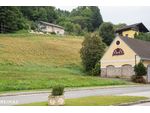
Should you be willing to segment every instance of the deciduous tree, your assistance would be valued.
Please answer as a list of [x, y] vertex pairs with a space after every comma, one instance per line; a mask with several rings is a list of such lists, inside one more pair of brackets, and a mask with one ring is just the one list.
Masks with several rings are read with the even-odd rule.
[[104, 42], [108, 45], [110, 45], [110, 44], [114, 38], [115, 36], [113, 26], [113, 24], [109, 22], [105, 22], [101, 24], [99, 30], [99, 34], [102, 38], [103, 42]]
[[100, 37], [99, 38], [98, 34], [94, 33], [95, 34], [90, 34], [86, 35], [82, 44], [82, 47], [80, 51], [80, 55], [82, 60], [82, 63], [85, 69], [85, 71], [89, 72], [93, 71], [92, 70], [95, 66], [97, 62], [99, 62], [104, 52], [105, 46], [105, 45], [102, 41]]

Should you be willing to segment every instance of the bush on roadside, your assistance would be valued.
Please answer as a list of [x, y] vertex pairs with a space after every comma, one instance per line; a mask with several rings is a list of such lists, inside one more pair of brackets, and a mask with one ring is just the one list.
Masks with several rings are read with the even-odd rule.
[[52, 96], [59, 96], [64, 94], [64, 86], [62, 85], [56, 85], [58, 86], [54, 86], [52, 89]]
[[142, 62], [140, 62], [134, 66], [135, 75], [138, 76], [144, 76], [148, 73], [147, 72], [146, 68]]
[[133, 75], [131, 78], [132, 82], [139, 83], [144, 83], [145, 85], [146, 81], [143, 76], [139, 76]]
[[138, 83], [146, 83], [146, 81], [143, 76], [144, 76], [148, 73], [147, 72], [146, 68], [142, 62], [140, 62], [134, 66], [135, 75], [132, 76], [131, 79], [133, 82]]
[[101, 72], [100, 67], [100, 63], [98, 63], [100, 62], [96, 63], [95, 68], [92, 69], [92, 75], [95, 76], [99, 76]]

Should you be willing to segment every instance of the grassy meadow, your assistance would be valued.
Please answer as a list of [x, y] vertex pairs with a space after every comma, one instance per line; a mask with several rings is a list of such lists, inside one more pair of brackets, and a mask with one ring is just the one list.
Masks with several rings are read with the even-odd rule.
[[86, 75], [83, 71], [82, 65], [81, 64], [80, 53], [79, 53], [83, 39], [83, 37], [71, 36], [64, 36], [44, 35], [26, 34], [1, 34], [0, 37], [0, 92], [5, 91], [25, 90], [42, 89], [47, 89], [57, 84], [62, 84], [67, 87], [78, 87], [95, 86], [118, 85], [122, 85], [129, 84], [128, 82], [121, 80], [114, 80], [97, 77], [93, 77]]

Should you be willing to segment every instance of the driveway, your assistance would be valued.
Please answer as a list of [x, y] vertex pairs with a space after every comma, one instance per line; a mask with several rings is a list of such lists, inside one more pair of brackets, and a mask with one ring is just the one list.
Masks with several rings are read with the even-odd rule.
[[[74, 98], [90, 96], [103, 95], [120, 95], [133, 94], [135, 93], [140, 95], [138, 96], [144, 96], [146, 91], [150, 91], [150, 85], [143, 85], [139, 86], [140, 85], [136, 86], [121, 87], [99, 88], [85, 89], [70, 91], [66, 91], [65, 94], [65, 98]], [[30, 94], [23, 94], [11, 96], [12, 95], [8, 96], [0, 96], [0, 105], [10, 105], [23, 104], [27, 103], [38, 102], [47, 101], [47, 100], [49, 93], [47, 92], [42, 92], [44, 93]], [[149, 94], [147, 93], [146, 93], [147, 96]]]

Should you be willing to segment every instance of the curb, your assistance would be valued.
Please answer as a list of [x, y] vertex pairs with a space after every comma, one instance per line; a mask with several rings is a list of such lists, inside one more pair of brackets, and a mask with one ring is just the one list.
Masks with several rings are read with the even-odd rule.
[[[66, 89], [65, 92], [74, 91], [88, 90], [103, 89], [116, 88], [120, 88], [133, 87], [144, 86], [148, 86], [146, 85], [121, 85], [117, 86], [104, 86], [92, 87], [88, 87], [74, 88], [71, 89], [71, 88]], [[30, 92], [26, 91], [28, 92], [23, 92], [9, 93], [0, 94], [0, 97], [11, 96], [25, 95], [36, 94], [51, 93], [51, 88], [50, 90], [42, 91], [36, 91]]]
[[139, 104], [150, 102], [150, 99], [145, 99], [147, 100], [142, 100], [134, 102], [125, 103], [117, 105], [118, 106], [129, 106]]

